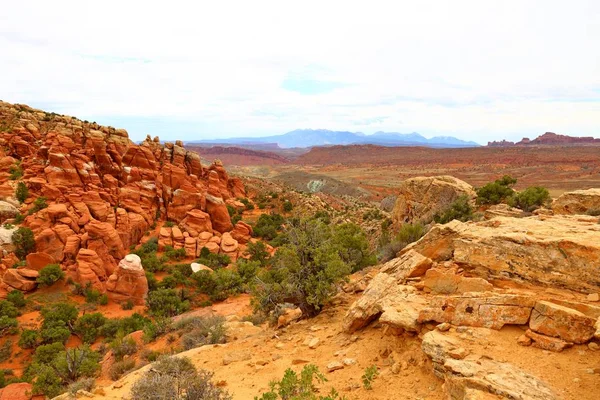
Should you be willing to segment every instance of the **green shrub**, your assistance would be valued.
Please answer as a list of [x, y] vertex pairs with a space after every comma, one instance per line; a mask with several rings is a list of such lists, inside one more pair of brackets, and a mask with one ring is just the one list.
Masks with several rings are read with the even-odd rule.
[[10, 302], [16, 307], [21, 308], [25, 306], [26, 302], [24, 295], [21, 291], [17, 290], [11, 290], [8, 294], [6, 300]]
[[171, 276], [166, 276], [160, 282], [158, 287], [164, 289], [174, 289], [177, 285], [177, 280], [175, 277]]
[[0, 300], [0, 316], [4, 316], [8, 317], [13, 318], [17, 317], [19, 315], [19, 311], [12, 302], [11, 302], [7, 300]]
[[288, 200], [285, 200], [283, 203], [283, 211], [286, 212], [291, 212], [293, 208], [293, 207], [292, 203]]
[[155, 252], [151, 252], [149, 253], [143, 253], [139, 254], [141, 259], [142, 265], [145, 271], [150, 272], [157, 272], [164, 271], [166, 268], [162, 260], [158, 258]]
[[309, 400], [342, 400], [336, 390], [332, 389], [330, 393], [325, 397], [316, 395], [317, 391], [314, 383], [315, 379], [319, 383], [323, 383], [328, 382], [326, 378], [318, 369], [315, 365], [309, 364], [304, 367], [299, 376], [296, 372], [288, 368], [285, 372], [281, 381], [274, 381], [270, 383], [270, 391], [262, 394], [261, 398], [255, 396], [254, 400]]
[[239, 259], [236, 265], [238, 274], [244, 283], [248, 283], [252, 281], [260, 269], [261, 265], [259, 261], [252, 261], [244, 259]]
[[10, 167], [9, 172], [10, 174], [9, 179], [12, 180], [18, 180], [22, 178], [24, 174], [24, 172], [20, 162], [17, 162], [16, 164]]
[[9, 334], [13, 334], [17, 332], [17, 330], [18, 322], [16, 318], [9, 317], [5, 315], [4, 315], [0, 317], [0, 337], [2, 337]]
[[26, 227], [19, 227], [12, 235], [12, 241], [15, 248], [15, 254], [19, 259], [24, 260], [27, 255], [35, 250], [35, 241], [33, 233], [31, 229]]
[[36, 330], [24, 329], [21, 334], [19, 339], [18, 344], [21, 348], [26, 349], [36, 348], [39, 342], [40, 338], [40, 333]]
[[231, 261], [230, 257], [225, 254], [215, 254], [211, 253], [206, 247], [201, 248], [200, 258], [196, 262], [204, 265], [212, 269], [218, 269], [230, 265]]
[[198, 371], [187, 357], [162, 357], [153, 365], [153, 368], [145, 373], [141, 378], [136, 381], [131, 390], [131, 400], [161, 399], [188, 400], [231, 400], [231, 396], [220, 388], [216, 386], [211, 382], [212, 374], [202, 370]]
[[368, 390], [372, 390], [372, 384], [375, 379], [378, 375], [378, 371], [377, 366], [374, 365], [366, 368], [364, 373], [361, 378], [363, 382], [363, 387]]
[[208, 317], [194, 317], [183, 319], [174, 324], [174, 329], [183, 331], [181, 338], [184, 349], [187, 350], [209, 344], [217, 344], [226, 342], [226, 329], [224, 325], [225, 319], [220, 316], [212, 316]]
[[29, 190], [27, 186], [24, 182], [18, 182], [17, 187], [15, 192], [15, 196], [20, 203], [24, 203], [29, 196]]
[[333, 228], [333, 242], [341, 259], [350, 267], [352, 272], [356, 272], [368, 266], [376, 264], [377, 260], [376, 256], [370, 251], [368, 241], [366, 235], [358, 225], [351, 223], [344, 223]]
[[522, 210], [527, 212], [531, 212], [540, 207], [550, 202], [550, 196], [548, 191], [546, 188], [540, 187], [534, 186], [536, 187], [530, 187], [521, 192], [514, 196], [512, 200], [509, 204]]
[[192, 279], [195, 283], [199, 291], [202, 293], [210, 295], [215, 291], [217, 286], [215, 278], [214, 273], [207, 270], [200, 270], [192, 275]]
[[165, 255], [168, 259], [173, 260], [178, 260], [178, 261], [182, 260], [186, 258], [186, 253], [185, 249], [181, 248], [182, 249], [177, 249], [169, 248], [169, 245], [165, 250]]
[[115, 381], [122, 377], [126, 373], [131, 371], [135, 369], [136, 365], [135, 360], [131, 359], [126, 359], [128, 360], [123, 360], [115, 362], [110, 368], [109, 373], [110, 378]]
[[418, 240], [425, 235], [426, 231], [425, 227], [419, 223], [414, 224], [403, 224], [398, 232], [391, 242], [384, 244], [380, 247], [378, 256], [379, 262], [385, 262], [395, 257], [398, 252], [408, 245]]
[[124, 356], [128, 355], [132, 355], [136, 353], [137, 349], [137, 345], [134, 339], [130, 337], [122, 339], [117, 339], [110, 343], [110, 347], [114, 356], [117, 361], [123, 360]]
[[250, 261], [257, 261], [260, 265], [262, 267], [266, 266], [270, 257], [270, 253], [268, 252], [265, 244], [261, 240], [256, 242], [252, 242], [248, 243], [247, 251], [250, 256]]
[[318, 220], [291, 221], [285, 234], [288, 243], [279, 247], [275, 255], [270, 269], [261, 271], [256, 284], [252, 289], [255, 307], [264, 312], [271, 312], [279, 303], [292, 303], [300, 307], [304, 315], [311, 316], [317, 314], [328, 299], [336, 293], [336, 285], [344, 281], [352, 268], [340, 258], [337, 245], [332, 241], [333, 233], [331, 227]]
[[139, 255], [141, 254], [156, 253], [158, 250], [158, 238], [156, 237], [151, 237], [148, 241], [141, 245], [140, 249], [135, 253]]
[[253, 228], [254, 236], [261, 237], [266, 240], [272, 240], [276, 238], [278, 234], [282, 227], [284, 220], [282, 216], [278, 214], [262, 214], [259, 218], [256, 224]]
[[118, 337], [122, 337], [133, 332], [141, 330], [152, 323], [151, 320], [137, 313], [135, 313], [129, 317], [117, 319], [110, 319], [106, 320], [104, 325], [100, 329], [100, 336], [104, 336], [105, 338], [110, 339]]
[[49, 354], [47, 362], [41, 362], [37, 359], [32, 365], [32, 370], [36, 377], [33, 386], [34, 393], [42, 393], [51, 398], [56, 396], [63, 392], [69, 384], [73, 383], [84, 377], [93, 377], [100, 368], [99, 361], [99, 354], [93, 351], [88, 346], [83, 346], [76, 348], [72, 348]]
[[210, 295], [211, 301], [223, 301], [228, 297], [237, 294], [241, 292], [243, 288], [243, 281], [237, 271], [223, 268], [214, 272], [216, 286], [214, 291]]
[[477, 196], [477, 204], [490, 205], [498, 204], [504, 201], [506, 201], [514, 195], [514, 191], [512, 188], [517, 182], [517, 180], [507, 175], [506, 174], [503, 178], [487, 184], [476, 190]]
[[464, 222], [471, 220], [473, 217], [473, 209], [470, 203], [469, 197], [465, 195], [458, 198], [443, 212], [439, 213], [434, 216], [434, 220], [436, 223], [445, 224], [453, 220], [458, 220]]
[[12, 355], [12, 346], [13, 342], [11, 339], [7, 339], [0, 347], [0, 362], [4, 362], [10, 359]]
[[175, 225], [175, 223], [171, 221], [166, 221], [163, 226], [167, 228], [174, 227]]
[[163, 335], [170, 331], [172, 327], [172, 323], [170, 317], [157, 317], [155, 321], [146, 325], [143, 330], [144, 332], [144, 337], [145, 341], [150, 342]]
[[190, 309], [189, 301], [183, 300], [179, 292], [174, 289], [158, 289], [148, 293], [147, 305], [152, 315], [156, 316], [171, 317], [182, 313]]
[[33, 206], [30, 211], [31, 214], [46, 208], [48, 207], [47, 201], [46, 197], [42, 196], [36, 198], [33, 203]]
[[41, 313], [43, 321], [40, 333], [44, 343], [53, 343], [55, 342], [66, 343], [70, 335], [78, 316], [78, 312], [77, 308], [70, 304], [64, 303], [57, 303], [52, 305], [42, 308]]
[[69, 385], [67, 391], [73, 396], [75, 396], [78, 391], [83, 390], [89, 392], [91, 392], [95, 385], [95, 379], [90, 377], [86, 378], [83, 378]]
[[92, 313], [90, 314], [86, 314], [77, 319], [74, 325], [73, 331], [81, 338], [84, 343], [90, 344], [94, 343], [100, 334], [104, 325], [108, 319], [100, 313]]
[[17, 226], [18, 225], [24, 222], [25, 218], [25, 216], [21, 214], [17, 214], [14, 219], [14, 222]]
[[47, 286], [51, 286], [59, 280], [65, 278], [65, 274], [61, 269], [60, 265], [56, 264], [51, 264], [39, 270], [39, 275], [36, 280], [40, 285]]
[[132, 300], [128, 300], [120, 305], [123, 310], [132, 310], [134, 308], [134, 304]]

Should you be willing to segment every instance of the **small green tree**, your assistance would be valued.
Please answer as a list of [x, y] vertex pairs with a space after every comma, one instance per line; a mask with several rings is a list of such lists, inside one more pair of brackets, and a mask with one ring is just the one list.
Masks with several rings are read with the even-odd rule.
[[547, 189], [543, 187], [536, 186], [530, 187], [519, 193], [514, 197], [510, 204], [522, 210], [527, 212], [531, 212], [540, 207], [546, 204], [550, 201], [550, 195]]
[[352, 272], [358, 271], [368, 266], [376, 264], [377, 260], [375, 255], [370, 251], [368, 241], [365, 233], [358, 225], [351, 223], [345, 223], [333, 227], [333, 242], [337, 249], [340, 258], [351, 268]]
[[58, 303], [42, 308], [41, 313], [43, 320], [41, 331], [40, 333], [44, 343], [53, 343], [57, 342], [65, 344], [74, 329], [74, 324], [78, 316], [78, 311], [76, 307], [70, 304], [64, 303]]
[[20, 308], [24, 307], [26, 303], [26, 301], [23, 292], [22, 292], [18, 290], [13, 290], [8, 293], [6, 300], [7, 300], [12, 303], [15, 307]]
[[86, 314], [77, 319], [74, 325], [74, 333], [80, 337], [84, 343], [90, 344], [94, 343], [100, 334], [102, 328], [108, 319], [100, 313], [92, 313], [90, 314]]
[[261, 240], [256, 242], [252, 242], [248, 243], [247, 251], [250, 256], [250, 260], [259, 262], [261, 267], [266, 266], [270, 255], [265, 244]]
[[504, 201], [506, 201], [514, 195], [514, 190], [511, 188], [518, 182], [515, 178], [505, 175], [504, 177], [491, 183], [489, 183], [476, 190], [477, 196], [477, 204], [490, 205], [498, 204]]
[[458, 220], [464, 222], [471, 220], [473, 217], [473, 209], [470, 203], [469, 199], [466, 195], [458, 197], [450, 206], [450, 207], [443, 212], [439, 213], [434, 216], [434, 220], [436, 223], [445, 224], [453, 220]]
[[24, 182], [19, 182], [17, 185], [16, 191], [15, 192], [15, 196], [20, 203], [24, 203], [27, 198], [28, 198], [29, 194], [29, 190], [27, 186]]
[[179, 292], [174, 289], [158, 289], [148, 294], [147, 303], [149, 309], [154, 316], [171, 317], [182, 313], [190, 309], [189, 301], [183, 300]]
[[36, 348], [39, 343], [40, 337], [39, 331], [35, 330], [24, 329], [21, 334], [18, 343], [19, 346], [24, 349]]
[[56, 264], [50, 264], [43, 268], [39, 271], [39, 275], [36, 281], [41, 285], [47, 286], [51, 286], [59, 280], [63, 279], [65, 277], [65, 273], [61, 269], [60, 265]]
[[291, 303], [300, 307], [305, 315], [316, 315], [321, 309], [323, 305], [336, 291], [336, 285], [344, 280], [351, 271], [351, 267], [340, 258], [337, 246], [333, 243], [331, 227], [318, 220], [302, 220], [291, 222], [285, 235], [288, 243], [280, 247], [274, 257], [271, 268], [260, 273], [252, 290], [254, 295], [254, 304], [257, 309], [266, 312], [274, 310], [278, 303]]
[[34, 235], [31, 229], [26, 227], [19, 227], [12, 235], [12, 241], [15, 248], [15, 254], [19, 259], [24, 260], [27, 255], [35, 250], [35, 242]]
[[50, 354], [45, 354], [46, 362], [42, 362], [38, 357], [38, 350], [32, 364], [32, 369], [36, 377], [33, 386], [34, 393], [42, 393], [51, 398], [55, 397], [65, 390], [66, 386], [84, 377], [93, 377], [100, 368], [99, 362], [100, 355], [86, 346], [82, 346], [76, 348], [64, 349], [58, 352], [54, 351]]

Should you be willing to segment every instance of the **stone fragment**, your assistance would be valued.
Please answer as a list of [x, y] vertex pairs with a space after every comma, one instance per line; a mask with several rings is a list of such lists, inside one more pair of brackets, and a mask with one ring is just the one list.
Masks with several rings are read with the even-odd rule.
[[333, 361], [327, 364], [327, 371], [330, 373], [336, 371], [336, 370], [340, 370], [344, 368], [344, 364], [338, 361]]
[[532, 346], [545, 350], [556, 352], [560, 352], [566, 348], [572, 347], [574, 343], [570, 343], [560, 339], [539, 334], [532, 331], [528, 329], [525, 334], [528, 337], [532, 340]]

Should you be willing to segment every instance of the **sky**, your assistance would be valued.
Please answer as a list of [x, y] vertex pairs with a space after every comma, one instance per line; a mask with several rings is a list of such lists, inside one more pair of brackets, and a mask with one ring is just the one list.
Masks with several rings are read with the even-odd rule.
[[371, 132], [418, 132], [427, 137], [449, 135], [482, 143], [496, 139], [517, 140], [550, 131], [576, 136], [600, 136], [600, 0], [407, 1], [282, 1], [135, 1], [39, 1], [6, 2], [0, 9], [0, 99], [127, 129], [132, 140], [141, 140], [148, 134], [167, 140], [215, 139], [236, 136], [266, 136], [304, 128]]

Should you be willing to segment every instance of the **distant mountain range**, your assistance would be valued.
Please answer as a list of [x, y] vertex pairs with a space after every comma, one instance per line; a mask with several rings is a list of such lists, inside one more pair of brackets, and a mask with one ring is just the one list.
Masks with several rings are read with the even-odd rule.
[[236, 145], [276, 144], [282, 148], [304, 148], [316, 146], [363, 144], [369, 144], [385, 146], [421, 146], [443, 148], [470, 147], [477, 147], [481, 145], [472, 141], [465, 141], [449, 136], [437, 136], [429, 139], [415, 132], [407, 134], [392, 132], [379, 132], [369, 135], [360, 132], [336, 131], [321, 129], [299, 129], [280, 135], [252, 138], [244, 137], [222, 139], [187, 141], [191, 144], [221, 144]]

